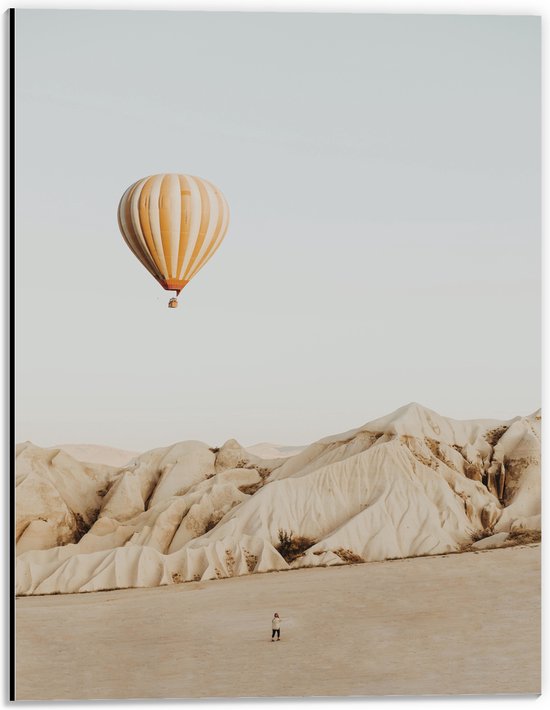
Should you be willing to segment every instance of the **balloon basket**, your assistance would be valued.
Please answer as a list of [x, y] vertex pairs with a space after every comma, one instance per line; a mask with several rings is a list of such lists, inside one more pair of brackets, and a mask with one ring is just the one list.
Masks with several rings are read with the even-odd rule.
[[178, 307], [178, 302], [177, 298], [171, 298], [168, 303], [168, 307], [173, 309]]

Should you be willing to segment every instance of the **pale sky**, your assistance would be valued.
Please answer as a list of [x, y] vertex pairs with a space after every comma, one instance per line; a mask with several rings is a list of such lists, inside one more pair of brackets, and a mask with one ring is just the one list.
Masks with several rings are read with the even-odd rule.
[[[17, 170], [16, 175], [16, 438], [46, 446], [62, 443], [95, 443], [142, 450], [190, 438], [218, 445], [233, 436], [247, 445], [261, 440], [298, 445], [363, 424], [413, 400], [453, 418], [510, 418], [540, 407], [540, 20], [535, 17], [64, 11], [16, 11]], [[116, 211], [121, 194], [136, 179], [159, 172], [189, 173], [209, 179], [223, 191], [231, 207], [231, 223], [222, 248], [181, 294], [179, 310], [167, 309], [168, 296], [128, 250], [118, 230]]]

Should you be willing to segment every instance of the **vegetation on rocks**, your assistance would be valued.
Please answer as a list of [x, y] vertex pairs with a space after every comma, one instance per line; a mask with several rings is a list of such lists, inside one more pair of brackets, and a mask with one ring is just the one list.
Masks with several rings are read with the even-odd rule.
[[310, 547], [315, 544], [316, 541], [310, 538], [303, 536], [297, 536], [295, 537], [293, 532], [280, 529], [278, 532], [279, 543], [276, 547], [277, 550], [285, 560], [289, 564], [299, 557]]

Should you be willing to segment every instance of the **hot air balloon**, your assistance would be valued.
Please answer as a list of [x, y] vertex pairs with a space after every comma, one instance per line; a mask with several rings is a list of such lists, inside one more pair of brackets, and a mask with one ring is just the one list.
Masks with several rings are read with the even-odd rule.
[[[158, 174], [141, 179], [129, 187], [122, 197], [118, 209], [119, 228], [126, 243], [135, 256], [165, 289], [179, 293], [215, 253], [226, 234], [229, 220], [229, 207], [223, 195], [218, 188], [206, 180], [194, 176], [178, 174]], [[177, 308], [177, 298], [170, 298], [169, 308]]]

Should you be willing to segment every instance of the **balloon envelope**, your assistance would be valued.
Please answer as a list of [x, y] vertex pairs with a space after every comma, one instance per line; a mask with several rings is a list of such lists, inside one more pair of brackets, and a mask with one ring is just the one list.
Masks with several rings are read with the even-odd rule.
[[132, 252], [165, 289], [180, 292], [213, 255], [221, 243], [226, 233], [229, 220], [229, 207], [222, 193], [211, 183], [199, 177], [177, 174], [158, 174], [141, 179], [128, 188], [121, 199], [118, 210], [118, 222], [123, 237]]

